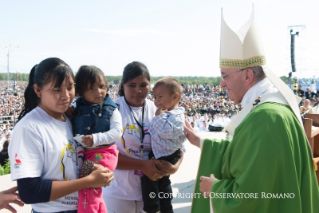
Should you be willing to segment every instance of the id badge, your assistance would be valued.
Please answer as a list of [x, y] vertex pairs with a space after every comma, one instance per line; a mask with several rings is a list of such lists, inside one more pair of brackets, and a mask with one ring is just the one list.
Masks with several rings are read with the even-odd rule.
[[134, 173], [134, 175], [141, 176], [143, 176], [143, 172], [139, 170], [135, 170]]

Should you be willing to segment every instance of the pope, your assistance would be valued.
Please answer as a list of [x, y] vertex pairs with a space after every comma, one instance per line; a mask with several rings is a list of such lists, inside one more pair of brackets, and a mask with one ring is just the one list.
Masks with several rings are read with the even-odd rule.
[[236, 33], [229, 28], [222, 16], [220, 56], [221, 87], [227, 90], [230, 99], [236, 104], [241, 103], [243, 110], [236, 115], [225, 129], [232, 138], [231, 140], [202, 139], [196, 134], [187, 122], [185, 129], [188, 140], [194, 145], [202, 149], [195, 187], [195, 193], [200, 193], [204, 195], [193, 198], [192, 209], [193, 213], [203, 212], [226, 213], [255, 212], [267, 212], [312, 213], [319, 212], [319, 193], [312, 153], [303, 129], [298, 104], [300, 99], [295, 96], [289, 87], [284, 84], [267, 66], [261, 40], [253, 12], [249, 21]]

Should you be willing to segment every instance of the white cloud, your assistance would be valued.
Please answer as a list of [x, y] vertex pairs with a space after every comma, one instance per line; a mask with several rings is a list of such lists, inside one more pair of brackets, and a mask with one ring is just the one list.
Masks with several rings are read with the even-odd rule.
[[142, 34], [149, 34], [167, 36], [175, 36], [178, 34], [155, 29], [127, 29], [109, 30], [90, 29], [84, 29], [84, 31], [95, 32], [99, 33], [112, 34], [120, 35], [125, 36], [138, 36]]

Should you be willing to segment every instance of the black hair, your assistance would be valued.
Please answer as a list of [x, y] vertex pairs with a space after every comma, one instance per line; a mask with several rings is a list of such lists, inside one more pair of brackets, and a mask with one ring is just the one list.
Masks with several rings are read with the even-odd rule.
[[75, 83], [76, 81], [75, 90], [76, 94], [80, 95], [78, 96], [83, 96], [84, 93], [88, 88], [93, 86], [97, 80], [98, 81], [100, 82], [104, 80], [105, 83], [108, 91], [109, 87], [108, 82], [101, 69], [98, 68], [94, 66], [93, 66], [84, 65], [80, 67], [75, 77]]
[[75, 79], [72, 71], [68, 64], [58, 58], [47, 58], [39, 63], [39, 64], [34, 66], [31, 70], [29, 76], [29, 81], [24, 93], [25, 103], [21, 112], [18, 117], [18, 121], [22, 119], [25, 115], [37, 107], [40, 102], [40, 98], [37, 95], [34, 90], [33, 85], [37, 84], [41, 89], [51, 81], [54, 82], [51, 87], [55, 87], [60, 88], [64, 80], [70, 78]]
[[3, 146], [2, 150], [7, 151], [8, 150], [9, 142], [7, 139], [3, 144]]
[[118, 94], [120, 95], [118, 96], [124, 96], [124, 90], [123, 85], [130, 80], [132, 80], [137, 77], [140, 76], [145, 76], [150, 83], [150, 75], [147, 67], [142, 63], [137, 61], [134, 61], [125, 66], [123, 73], [121, 82]]

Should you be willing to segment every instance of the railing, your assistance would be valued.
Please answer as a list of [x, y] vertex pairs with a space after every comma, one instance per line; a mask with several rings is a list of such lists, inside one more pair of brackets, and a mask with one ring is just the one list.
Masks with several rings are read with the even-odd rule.
[[4, 125], [4, 127], [8, 125], [11, 127], [14, 127], [17, 121], [18, 116], [1, 116], [0, 119], [0, 125]]

